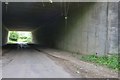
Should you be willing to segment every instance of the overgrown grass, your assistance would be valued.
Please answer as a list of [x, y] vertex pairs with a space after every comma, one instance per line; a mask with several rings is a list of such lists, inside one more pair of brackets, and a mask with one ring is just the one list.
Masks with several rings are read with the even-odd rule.
[[102, 65], [104, 65], [112, 69], [119, 70], [120, 70], [119, 60], [118, 59], [118, 55], [113, 55], [103, 56], [89, 55], [84, 55], [86, 56], [81, 56], [80, 59], [86, 61], [92, 62]]

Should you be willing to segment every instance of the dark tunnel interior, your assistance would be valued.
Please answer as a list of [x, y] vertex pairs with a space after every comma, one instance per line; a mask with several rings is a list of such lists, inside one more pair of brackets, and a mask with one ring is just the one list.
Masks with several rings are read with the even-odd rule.
[[[117, 29], [118, 25], [117, 21], [118, 19], [117, 15], [118, 15], [117, 11], [118, 11], [117, 7], [117, 3], [97, 2], [52, 2], [54, 3], [46, 2], [11, 2], [5, 3], [7, 2], [2, 2], [2, 46], [6, 48], [6, 45], [10, 45], [10, 47], [14, 48], [16, 44], [7, 44], [7, 41], [8, 31], [31, 31], [33, 36], [33, 41], [31, 45], [42, 47], [46, 47], [51, 48], [64, 50], [72, 52], [78, 52], [84, 54], [89, 54], [98, 53], [102, 54], [109, 53], [117, 53], [118, 49], [118, 43], [117, 45], [118, 40], [117, 35]], [[111, 16], [111, 14], [113, 15], [115, 16]]]
[[[68, 20], [70, 21], [72, 24], [72, 20], [71, 19], [69, 20], [69, 18], [78, 14], [77, 11], [75, 14], [75, 11], [79, 10], [79, 7], [87, 5], [88, 6], [89, 6], [88, 3], [78, 3], [60, 2], [62, 3], [58, 2], [53, 3], [45, 2], [11, 2], [7, 3], [9, 4], [3, 3], [2, 4], [2, 13], [3, 19], [2, 17], [3, 25], [3, 29], [5, 28], [5, 30], [3, 30], [3, 32], [4, 35], [5, 33], [7, 38], [8, 31], [30, 31], [33, 33], [33, 44], [39, 44], [39, 46], [54, 47], [56, 46], [55, 41], [61, 37], [62, 36], [63, 36], [65, 31], [64, 31], [67, 24]], [[3, 36], [3, 42], [1, 43], [5, 44], [6, 42], [6, 41]], [[65, 18], [67, 17], [67, 18], [66, 20]], [[92, 2], [91, 4], [93, 4]], [[6, 29], [7, 31], [5, 31]]]
[[[59, 3], [54, 3], [52, 4], [48, 2], [43, 2], [45, 3], [40, 2], [34, 3], [30, 2], [26, 3], [28, 2], [11, 2], [8, 4], [3, 3], [2, 6], [3, 10], [2, 8], [3, 16], [3, 25], [7, 30], [16, 31], [29, 31], [33, 32], [39, 29], [40, 29], [40, 32], [35, 33], [32, 35], [37, 36], [37, 40], [36, 37], [34, 43], [36, 43], [36, 44], [40, 42], [40, 43], [44, 43], [40, 45], [51, 46], [52, 46], [55, 38], [55, 33], [57, 32], [58, 28], [61, 23], [64, 24], [64, 15], [65, 17], [64, 13], [63, 4]], [[4, 29], [3, 31], [3, 35], [5, 33]]]

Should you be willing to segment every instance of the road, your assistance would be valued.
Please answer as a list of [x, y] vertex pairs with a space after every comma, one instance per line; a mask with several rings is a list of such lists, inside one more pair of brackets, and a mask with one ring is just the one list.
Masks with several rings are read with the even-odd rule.
[[3, 69], [2, 70], [3, 78], [72, 78], [72, 76], [67, 72], [66, 72], [62, 66], [58, 65], [44, 53], [36, 51], [37, 50], [31, 49], [17, 49], [19, 50], [15, 50], [8, 52], [10, 53], [5, 54], [5, 56], [3, 58], [3, 67], [2, 67]]

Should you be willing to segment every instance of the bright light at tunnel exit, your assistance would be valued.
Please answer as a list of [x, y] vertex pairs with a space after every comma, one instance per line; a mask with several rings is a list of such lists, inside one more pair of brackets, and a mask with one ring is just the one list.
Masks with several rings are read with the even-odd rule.
[[14, 44], [19, 43], [17, 44], [23, 43], [21, 44], [26, 43], [32, 43], [32, 32], [28, 31], [10, 31], [9, 30], [8, 35], [7, 43], [12, 44]]

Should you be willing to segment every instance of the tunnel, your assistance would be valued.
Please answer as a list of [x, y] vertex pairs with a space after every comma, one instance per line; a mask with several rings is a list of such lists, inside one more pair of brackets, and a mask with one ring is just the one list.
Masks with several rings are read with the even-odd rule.
[[62, 50], [70, 52], [78, 53], [83, 54], [93, 54], [97, 53], [101, 55], [103, 55], [109, 53], [113, 54], [113, 53], [117, 54], [118, 52], [118, 3], [116, 2], [52, 2], [54, 3], [46, 2], [2, 2], [2, 47], [14, 46], [16, 44], [8, 44], [7, 42], [8, 32], [11, 31], [29, 31], [32, 33], [33, 37], [31, 45], [32, 45], [37, 48], [50, 48]]
[[[114, 78], [118, 77], [118, 73], [109, 68], [107, 70], [107, 64], [109, 65], [108, 67], [119, 67], [117, 64], [117, 57], [113, 58], [111, 56], [118, 56], [120, 46], [119, 34], [120, 26], [119, 28], [120, 20], [119, 22], [120, 16], [120, 2], [55, 2], [51, 0], [48, 0], [48, 2], [17, 2], [19, 0], [12, 0], [16, 2], [11, 2], [7, 0], [0, 3], [0, 19], [2, 19], [0, 22], [2, 24], [0, 28], [1, 35], [0, 40], [2, 48], [2, 56], [0, 53], [0, 67], [2, 67], [2, 73], [0, 73], [0, 78], [2, 74], [3, 80], [7, 78], [15, 78], [15, 80], [18, 78], [27, 79], [32, 78], [52, 78], [50, 79], [57, 78], [84, 78], [82, 79], [93, 78]], [[105, 65], [99, 65], [89, 60], [85, 61], [80, 58], [92, 56], [94, 58], [90, 58], [94, 61], [100, 61], [97, 59], [101, 58], [100, 63], [105, 59]], [[106, 62], [110, 59], [110, 62]], [[28, 0], [23, 0], [26, 1]], [[36, 1], [38, 0], [33, 0]]]

